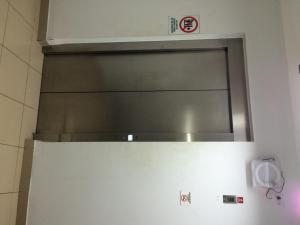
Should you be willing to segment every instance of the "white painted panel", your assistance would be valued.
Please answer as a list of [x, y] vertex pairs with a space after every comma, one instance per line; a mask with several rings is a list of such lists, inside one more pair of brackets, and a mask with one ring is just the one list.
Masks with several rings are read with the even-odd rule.
[[[201, 224], [210, 225], [224, 225], [224, 221], [231, 225], [273, 225], [292, 224], [282, 214], [283, 207], [265, 199], [264, 193], [252, 189], [248, 172], [250, 160], [256, 157], [255, 145], [250, 143], [105, 143], [37, 143], [35, 149], [33, 170], [30, 195], [28, 225], [36, 225], [40, 224], [49, 225], [97, 225], [102, 224], [117, 225], [121, 224], [126, 225], [180, 225], [184, 224], [195, 225]], [[222, 200], [222, 194], [241, 195], [245, 197], [245, 205], [223, 205]], [[192, 192], [192, 206], [180, 206], [180, 191]]]
[[281, 0], [282, 11], [284, 28], [285, 39], [286, 49], [288, 64], [289, 73], [290, 89], [294, 118], [295, 134], [298, 152], [300, 157], [300, 104], [299, 98], [300, 94], [300, 12], [299, 14], [300, 8], [300, 0]]
[[[294, 126], [292, 118], [280, 4], [278, 0], [189, 0], [185, 1], [171, 0], [114, 0], [110, 1], [98, 0], [51, 0], [50, 22], [48, 40], [51, 44], [126, 41], [184, 39], [206, 39], [235, 36], [233, 34], [244, 34], [253, 121], [255, 143], [199, 143], [195, 144], [161, 143], [134, 143], [130, 145], [122, 143], [68, 143], [38, 143], [36, 147], [28, 224], [33, 225], [105, 224], [156, 225], [198, 224], [211, 225], [298, 225], [300, 218], [300, 206], [299, 163], [295, 146]], [[287, 178], [287, 184], [283, 203], [279, 206], [272, 201], [265, 200], [264, 193], [256, 192], [246, 185], [245, 164], [248, 160], [277, 155]], [[201, 35], [168, 37], [168, 15], [200, 15]], [[215, 196], [221, 191], [240, 192], [245, 195], [245, 205], [240, 207], [218, 205]], [[191, 207], [179, 208], [179, 199], [174, 199], [174, 195], [178, 195], [181, 188], [191, 189], [193, 202]], [[298, 77], [295, 68], [297, 57], [292, 56], [291, 75], [292, 95], [298, 96]], [[290, 0], [294, 2], [290, 8], [297, 22], [297, 0]], [[299, 102], [296, 96], [293, 100], [295, 116]], [[180, 181], [187, 174], [185, 185]], [[135, 196], [133, 200], [129, 199], [129, 192]], [[298, 35], [300, 29], [291, 27]], [[220, 174], [216, 176], [216, 167], [220, 170]], [[289, 43], [289, 47], [294, 53], [293, 45]], [[94, 185], [90, 186], [86, 183], [91, 181]], [[213, 166], [217, 160], [219, 166]], [[154, 158], [159, 164], [153, 163]]]
[[[102, 0], [50, 0], [50, 14], [48, 39], [52, 40], [61, 39], [78, 39], [126, 37], [147, 36], [159, 36], [168, 35], [168, 17], [174, 15], [200, 15], [200, 29], [202, 34], [220, 34], [241, 33], [250, 31], [254, 28], [259, 32], [266, 29], [265, 23], [269, 21], [270, 16], [274, 17], [279, 12], [274, 11], [278, 6], [278, 2], [271, 0], [266, 0], [262, 1], [256, 0], [251, 1], [245, 0], [228, 0], [224, 1], [216, 0], [188, 0], [184, 1], [178, 0], [154, 0], [150, 1], [144, 0], [112, 0], [108, 1]], [[275, 27], [276, 21], [273, 22]]]

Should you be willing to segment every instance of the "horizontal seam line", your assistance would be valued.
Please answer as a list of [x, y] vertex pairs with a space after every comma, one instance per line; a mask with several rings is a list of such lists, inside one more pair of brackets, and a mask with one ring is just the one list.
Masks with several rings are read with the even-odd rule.
[[41, 91], [41, 94], [52, 94], [50, 93], [57, 94], [77, 94], [75, 93], [82, 94], [87, 94], [92, 93], [90, 94], [97, 93], [140, 93], [163, 92], [206, 92], [213, 91], [211, 92], [218, 91], [229, 91], [229, 89], [211, 89], [207, 90], [152, 90], [146, 91], [140, 90], [142, 91], [74, 91], [66, 92], [52, 91], [54, 92], [48, 91]]

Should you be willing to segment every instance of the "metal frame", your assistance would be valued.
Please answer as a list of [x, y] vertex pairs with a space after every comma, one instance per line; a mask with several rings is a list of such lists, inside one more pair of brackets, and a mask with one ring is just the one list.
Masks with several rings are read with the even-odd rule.
[[57, 45], [49, 46], [45, 46], [42, 51], [46, 54], [71, 54], [82, 53], [97, 53], [132, 52], [136, 52], [159, 51], [172, 51], [189, 50], [187, 51], [196, 50], [206, 50], [223, 49], [228, 47], [228, 41], [239, 40], [243, 39], [219, 39], [215, 40], [185, 40], [163, 41], [152, 41], [130, 42], [102, 43], [69, 44]]
[[254, 139], [252, 127], [251, 122], [251, 113], [250, 104], [249, 93], [248, 95], [249, 90], [246, 77], [243, 39], [232, 39], [228, 44], [227, 51], [228, 49], [228, 70], [229, 82], [231, 101], [232, 115], [232, 119], [234, 138], [235, 141], [253, 141]]
[[48, 28], [49, 14], [50, 0], [41, 0], [40, 11], [39, 23], [38, 36], [38, 41], [43, 45], [47, 45], [47, 32]]
[[[151, 142], [155, 141], [164, 142], [188, 142], [203, 141], [226, 142], [230, 142], [234, 141], [234, 137], [233, 133], [210, 133], [212, 134], [198, 133], [174, 134], [166, 133], [139, 133], [133, 135], [133, 142]], [[108, 142], [128, 142], [128, 133], [78, 133], [74, 134], [34, 134], [34, 140], [41, 140], [51, 142], [91, 142], [95, 141]]]
[[[181, 51], [186, 50], [191, 51], [223, 49], [227, 50], [228, 70], [228, 83], [230, 91], [230, 98], [232, 126], [233, 133], [219, 134], [191, 134], [191, 141], [253, 141], [253, 135], [251, 121], [250, 102], [247, 101], [248, 95], [247, 83], [245, 68], [243, 38], [234, 38], [233, 39], [201, 40], [160, 41], [142, 42], [107, 43], [89, 44], [70, 44], [44, 47], [44, 53], [49, 54], [104, 53], [117, 53], [163, 51]], [[35, 139], [47, 141], [126, 141], [126, 134], [36, 134]], [[140, 138], [136, 141], [186, 141], [186, 134], [175, 134], [171, 136], [168, 134], [136, 134]]]

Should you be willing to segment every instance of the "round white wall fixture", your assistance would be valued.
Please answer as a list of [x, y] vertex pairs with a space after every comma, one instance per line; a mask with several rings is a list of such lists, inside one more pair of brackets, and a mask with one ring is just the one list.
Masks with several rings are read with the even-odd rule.
[[281, 171], [278, 165], [275, 164], [275, 162], [271, 161], [258, 160], [254, 160], [251, 164], [252, 170], [252, 175], [253, 185], [254, 187], [269, 188], [274, 188], [281, 183]]

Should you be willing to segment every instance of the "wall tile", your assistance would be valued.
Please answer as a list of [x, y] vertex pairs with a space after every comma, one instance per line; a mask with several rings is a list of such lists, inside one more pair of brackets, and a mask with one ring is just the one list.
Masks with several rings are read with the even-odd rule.
[[24, 149], [23, 148], [19, 148], [17, 160], [15, 173], [14, 182], [13, 192], [18, 192], [19, 190], [20, 181], [21, 177], [22, 168], [23, 158]]
[[0, 143], [11, 145], [18, 146], [19, 142], [20, 133], [22, 117], [23, 107], [23, 105], [5, 97], [1, 95], [0, 96]]
[[35, 133], [36, 129], [37, 115], [37, 111], [25, 106], [24, 109], [22, 125], [21, 133], [20, 144], [19, 146], [24, 147], [24, 146], [26, 139], [32, 139], [32, 134]]
[[41, 82], [41, 75], [34, 70], [32, 69], [30, 69], [28, 74], [28, 78], [26, 92], [26, 96], [25, 101], [26, 105], [28, 105], [38, 110], [40, 92]]
[[10, 221], [10, 214], [11, 198], [11, 194], [0, 194], [0, 225], [8, 225]]
[[0, 145], [0, 193], [4, 193], [13, 192], [14, 184], [15, 173], [18, 156], [18, 149], [17, 147], [13, 147], [2, 145]]
[[34, 147], [34, 143], [31, 139], [31, 141], [26, 141], [23, 153], [23, 160], [21, 172], [21, 177], [20, 181], [19, 190], [21, 192], [28, 192], [29, 190], [31, 176], [33, 157]]
[[4, 45], [16, 54], [21, 58], [27, 62], [29, 62], [30, 48], [33, 31], [33, 28], [29, 26], [19, 14], [11, 7], [9, 7], [8, 17], [7, 22], [5, 35], [4, 40]]
[[[20, 200], [18, 192], [21, 185], [21, 172], [23, 175], [23, 157], [25, 150], [19, 147], [8, 146], [6, 145], [23, 146], [25, 138], [31, 138], [36, 127], [37, 111], [25, 106], [11, 99], [15, 99], [37, 109], [41, 82], [41, 77], [43, 62], [43, 56], [41, 47], [37, 41], [36, 42], [39, 17], [40, 0], [0, 0], [0, 103], [0, 225], [14, 225], [19, 222], [25, 223], [26, 207], [28, 192], [24, 189], [28, 187], [30, 175], [31, 161], [29, 156], [25, 157], [25, 161], [24, 174], [23, 184], [24, 190], [20, 194]], [[18, 202], [23, 203], [20, 207], [20, 219], [16, 219]], [[30, 151], [26, 151], [27, 155], [32, 155]], [[29, 63], [34, 69], [28, 66], [25, 62]], [[16, 193], [4, 194], [8, 192], [14, 192]], [[33, 37], [33, 29], [36, 30]], [[2, 49], [2, 44], [6, 47]], [[3, 146], [1, 143], [8, 144]]]
[[37, 32], [38, 30], [39, 24], [40, 10], [41, 4], [41, 0], [37, 0], [36, 15], [35, 13], [34, 24], [34, 28]]
[[33, 35], [31, 47], [30, 56], [30, 65], [35, 68], [35, 69], [41, 73], [42, 73], [43, 64], [44, 56], [42, 52], [42, 48], [38, 42], [37, 39], [37, 32], [34, 32]]
[[33, 26], [34, 26], [35, 19], [37, 7], [38, 7], [38, 1], [36, 0], [10, 0], [11, 3], [18, 11], [27, 21], [28, 22]]
[[16, 225], [17, 208], [18, 206], [18, 193], [14, 193], [11, 195], [10, 216], [10, 221], [9, 225]]
[[6, 0], [0, 0], [0, 44], [3, 43], [4, 34], [6, 21], [7, 12], [8, 8], [8, 4]]
[[10, 52], [4, 48], [2, 50], [2, 55], [0, 65], [0, 93], [2, 93], [12, 98], [22, 102], [24, 101], [26, 85], [28, 65], [27, 65]]

